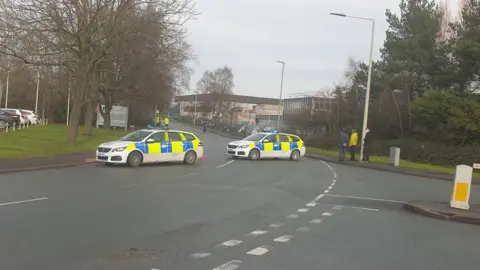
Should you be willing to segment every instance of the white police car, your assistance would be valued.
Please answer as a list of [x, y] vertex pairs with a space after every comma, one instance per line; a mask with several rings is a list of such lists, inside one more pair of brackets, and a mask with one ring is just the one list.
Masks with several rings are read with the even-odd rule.
[[183, 161], [186, 165], [194, 164], [198, 157], [203, 157], [203, 148], [202, 143], [194, 133], [183, 131], [155, 129], [143, 129], [131, 133], [117, 141], [103, 143], [98, 148], [96, 152], [96, 160], [107, 165], [114, 164], [127, 164], [132, 167], [136, 167], [144, 163], [151, 163], [177, 161]]
[[255, 160], [263, 158], [287, 158], [296, 161], [305, 155], [306, 149], [303, 141], [299, 136], [291, 134], [271, 132], [258, 132], [260, 133], [253, 134], [239, 141], [234, 141], [227, 144], [227, 154], [234, 158], [247, 157], [251, 160]]

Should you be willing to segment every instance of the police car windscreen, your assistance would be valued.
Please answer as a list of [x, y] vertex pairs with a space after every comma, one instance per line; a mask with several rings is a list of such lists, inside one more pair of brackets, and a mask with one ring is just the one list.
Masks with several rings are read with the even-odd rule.
[[249, 136], [244, 139], [244, 140], [249, 141], [258, 141], [262, 140], [265, 136], [265, 134], [259, 133], [255, 134]]
[[143, 140], [151, 134], [153, 132], [145, 131], [136, 131], [127, 135], [121, 139], [119, 140], [124, 141], [133, 141], [138, 142]]

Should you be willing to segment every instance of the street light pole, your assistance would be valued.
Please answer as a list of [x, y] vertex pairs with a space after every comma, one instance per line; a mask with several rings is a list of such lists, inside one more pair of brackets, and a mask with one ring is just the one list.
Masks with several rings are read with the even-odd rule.
[[196, 122], [197, 108], [197, 101], [198, 95], [196, 92], [195, 96], [194, 109], [193, 122], [194, 126], [196, 126]]
[[38, 104], [39, 90], [40, 74], [39, 70], [38, 72], [37, 70], [37, 82], [36, 93], [35, 110], [35, 114], [38, 115]]
[[281, 84], [280, 89], [279, 104], [277, 120], [277, 131], [279, 131], [280, 127], [280, 119], [282, 107], [282, 98], [283, 86], [284, 70], [285, 62], [281, 61], [276, 61], [281, 64], [282, 64]]
[[371, 80], [372, 67], [374, 46], [375, 21], [374, 19], [354, 16], [349, 16], [345, 14], [337, 13], [330, 13], [330, 15], [357, 19], [370, 21], [372, 23], [371, 32], [370, 52], [369, 57], [369, 65], [367, 79], [367, 88], [365, 98], [364, 112], [363, 119], [362, 134], [361, 149], [360, 156], [360, 160], [363, 160], [364, 141], [367, 127], [368, 123], [369, 103], [370, 98]]
[[5, 108], [8, 108], [8, 103], [9, 89], [9, 85], [10, 71], [10, 67], [9, 70], [7, 72], [6, 85], [6, 89], [5, 104]]

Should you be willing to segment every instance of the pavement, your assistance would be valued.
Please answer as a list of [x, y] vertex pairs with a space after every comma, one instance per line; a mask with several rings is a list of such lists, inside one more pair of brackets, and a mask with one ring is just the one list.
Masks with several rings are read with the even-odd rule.
[[66, 167], [83, 165], [95, 162], [95, 152], [87, 152], [85, 153], [81, 153], [69, 155], [48, 157], [44, 157], [9, 160], [0, 160], [0, 174], [7, 173], [19, 172], [24, 171], [31, 171], [47, 169], [60, 168]]
[[470, 205], [470, 210], [464, 210], [451, 208], [448, 202], [417, 201], [411, 201], [404, 205], [406, 209], [419, 213], [426, 216], [440, 219], [480, 225], [480, 204]]
[[[173, 269], [186, 270], [265, 269], [269, 270], [350, 269], [476, 269], [480, 263], [480, 236], [477, 226], [428, 218], [404, 210], [404, 204], [413, 200], [432, 201], [448, 200], [452, 183], [305, 158], [296, 162], [279, 160], [233, 160], [225, 156], [225, 147], [230, 139], [210, 132], [204, 133], [187, 126], [172, 122], [172, 128], [195, 131], [204, 144], [206, 158], [191, 166], [180, 164], [167, 164], [130, 168], [122, 166], [107, 167], [95, 164], [51, 170], [20, 172], [0, 176], [0, 269], [99, 270], [131, 270]], [[480, 186], [473, 186], [471, 192], [471, 205], [480, 204]]]

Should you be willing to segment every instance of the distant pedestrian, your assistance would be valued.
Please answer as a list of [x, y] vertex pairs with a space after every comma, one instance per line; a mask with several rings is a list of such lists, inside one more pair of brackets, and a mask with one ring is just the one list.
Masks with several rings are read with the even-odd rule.
[[158, 114], [156, 118], [155, 125], [158, 127], [160, 127], [162, 121], [160, 116]]
[[349, 136], [344, 128], [343, 130], [342, 128], [340, 135], [339, 155], [339, 161], [344, 161], [345, 159], [345, 153], [348, 146], [349, 140]]
[[364, 137], [363, 156], [362, 161], [366, 163], [370, 162], [369, 161], [370, 153], [371, 152], [372, 140], [370, 132], [370, 131], [367, 127], [366, 132]]
[[351, 161], [355, 161], [355, 153], [356, 147], [358, 143], [358, 134], [355, 129], [352, 129], [352, 133], [351, 133], [349, 142], [350, 152], [350, 157]]
[[166, 117], [165, 116], [164, 122], [165, 128], [168, 129], [169, 125], [169, 119]]

